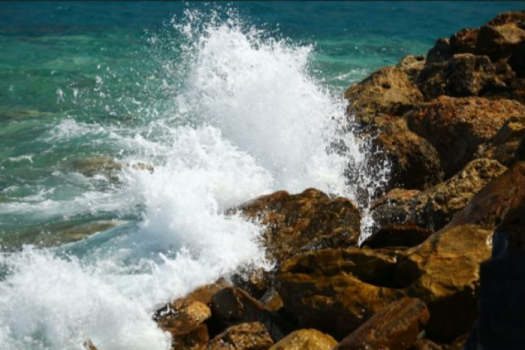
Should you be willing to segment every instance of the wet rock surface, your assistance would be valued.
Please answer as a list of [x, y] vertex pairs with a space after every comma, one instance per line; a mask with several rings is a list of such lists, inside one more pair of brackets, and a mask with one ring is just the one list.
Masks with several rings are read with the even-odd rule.
[[273, 341], [264, 325], [258, 322], [251, 323], [244, 323], [227, 328], [225, 331], [218, 335], [209, 342], [206, 348], [208, 350], [265, 350], [269, 348], [273, 345]]
[[337, 341], [330, 336], [314, 329], [302, 329], [291, 333], [273, 346], [272, 346], [271, 350], [332, 350], [337, 345]]
[[343, 339], [334, 350], [380, 350], [384, 349], [399, 350], [404, 350], [408, 349], [422, 331], [429, 318], [429, 313], [424, 303], [417, 299], [407, 298], [403, 298], [388, 305], [382, 309], [355, 331]]

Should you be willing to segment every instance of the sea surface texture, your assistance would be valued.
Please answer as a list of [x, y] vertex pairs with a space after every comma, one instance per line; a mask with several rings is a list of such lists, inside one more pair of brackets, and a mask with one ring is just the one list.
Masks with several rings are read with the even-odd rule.
[[447, 37], [462, 28], [480, 26], [500, 12], [525, 8], [520, 2], [345, 3], [341, 2], [245, 2], [231, 5], [151, 2], [1, 2], [0, 17], [0, 350], [81, 350], [87, 338], [103, 350], [168, 350], [171, 340], [151, 319], [152, 312], [164, 303], [249, 264], [270, 268], [258, 243], [261, 227], [238, 216], [224, 216], [225, 209], [279, 189], [296, 193], [310, 187], [352, 198], [362, 208], [364, 234], [371, 221], [366, 217], [369, 193], [380, 190], [389, 175], [388, 164], [368, 164], [371, 149], [354, 134], [357, 127], [345, 113], [344, 90], [383, 65], [393, 65], [406, 54], [425, 54], [438, 37]]

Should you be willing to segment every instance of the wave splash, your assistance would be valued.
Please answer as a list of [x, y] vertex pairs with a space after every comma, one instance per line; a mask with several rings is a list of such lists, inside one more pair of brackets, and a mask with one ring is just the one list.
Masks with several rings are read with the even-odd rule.
[[[156, 118], [143, 130], [112, 131], [112, 139], [133, 152], [126, 162], [145, 161], [154, 165], [154, 173], [125, 168], [119, 176], [125, 185], [115, 197], [143, 208], [141, 222], [102, 239], [93, 238], [78, 244], [77, 254], [67, 253], [76, 250], [75, 245], [44, 250], [27, 247], [21, 252], [1, 255], [0, 262], [9, 272], [0, 285], [0, 342], [10, 349], [83, 349], [83, 343], [89, 339], [101, 349], [170, 349], [170, 340], [150, 318], [156, 307], [197, 287], [233, 273], [240, 266], [251, 264], [268, 267], [258, 240], [261, 228], [236, 216], [224, 216], [225, 209], [263, 194], [282, 189], [295, 193], [312, 186], [329, 193], [347, 196], [363, 204], [358, 189], [378, 188], [384, 179], [369, 175], [372, 171], [367, 165], [367, 147], [354, 137], [351, 121], [345, 114], [346, 104], [342, 98], [335, 97], [309, 74], [308, 67], [314, 46], [302, 46], [269, 37], [265, 32], [245, 25], [239, 17], [232, 14], [225, 20], [188, 10], [183, 19], [173, 21], [176, 34], [180, 39], [178, 63], [167, 62], [165, 74], [177, 74], [182, 83], [172, 88], [174, 111], [171, 115]], [[349, 168], [359, 172], [355, 183], [349, 183], [345, 175]]]

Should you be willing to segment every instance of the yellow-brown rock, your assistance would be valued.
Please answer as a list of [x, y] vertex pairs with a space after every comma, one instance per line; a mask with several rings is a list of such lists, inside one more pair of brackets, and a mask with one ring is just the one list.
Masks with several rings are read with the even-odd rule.
[[361, 249], [349, 249], [347, 250], [327, 250], [313, 251], [297, 256], [283, 263], [276, 276], [276, 287], [283, 300], [285, 310], [295, 318], [301, 327], [318, 329], [340, 339], [347, 335], [358, 327], [374, 314], [389, 303], [402, 297], [404, 292], [383, 286], [390, 284], [395, 271], [396, 257], [382, 253]]
[[249, 219], [259, 222], [267, 228], [263, 235], [264, 243], [270, 259], [279, 263], [301, 251], [312, 249], [356, 246], [360, 231], [360, 216], [358, 208], [347, 198], [339, 197], [331, 198], [321, 191], [314, 189], [308, 189], [301, 193], [292, 195], [285, 191], [281, 191], [255, 199], [236, 208], [230, 212], [238, 210]]
[[454, 175], [471, 160], [480, 145], [492, 139], [509, 118], [523, 116], [525, 112], [525, 106], [515, 101], [509, 100], [490, 100], [478, 97], [456, 98], [442, 96], [432, 101], [421, 104], [406, 115], [409, 128], [415, 133], [429, 141], [436, 149], [439, 154], [446, 177]]
[[355, 331], [343, 339], [334, 350], [407, 350], [414, 342], [422, 331], [429, 318], [429, 313], [425, 303], [418, 299], [408, 298], [403, 298], [388, 305], [378, 312]]
[[244, 323], [227, 328], [226, 330], [212, 339], [208, 344], [206, 348], [208, 350], [267, 350], [273, 345], [273, 341], [264, 325], [258, 322], [254, 322], [252, 323]]
[[283, 300], [285, 309], [294, 316], [302, 327], [313, 327], [340, 338], [352, 332], [388, 303], [406, 296], [418, 298], [426, 303], [430, 311], [431, 317], [427, 328], [430, 339], [442, 341], [451, 341], [454, 337], [467, 331], [472, 325], [475, 315], [476, 292], [479, 282], [479, 264], [490, 256], [492, 231], [472, 225], [464, 225], [441, 231], [433, 235], [422, 244], [409, 250], [405, 255], [384, 250], [376, 251], [361, 249], [313, 251], [293, 258], [284, 263], [276, 276], [276, 287]]
[[[476, 159], [467, 164], [462, 170], [446, 181], [422, 192], [410, 191], [399, 189], [392, 190], [375, 202], [372, 207], [374, 218], [380, 227], [383, 235], [393, 231], [390, 227], [402, 224], [401, 229], [407, 225], [415, 225], [421, 228], [435, 231], [442, 228], [451, 221], [454, 216], [466, 207], [472, 198], [486, 186], [489, 182], [503, 174], [507, 168], [495, 160], [487, 159]], [[408, 241], [404, 246], [410, 246]]]
[[210, 308], [201, 302], [189, 299], [182, 299], [174, 302], [157, 311], [155, 318], [160, 328], [169, 332], [172, 336], [172, 350], [199, 350], [204, 348], [209, 338], [207, 326], [203, 323], [211, 317], [211, 312]]
[[337, 345], [337, 341], [334, 338], [315, 329], [301, 329], [290, 334], [271, 347], [270, 350], [332, 350]]
[[253, 298], [247, 293], [239, 288], [231, 287], [221, 290], [213, 296], [211, 304], [213, 315], [212, 321], [218, 326], [223, 328], [244, 323], [260, 322], [265, 326], [274, 341], [277, 341], [281, 339], [292, 330], [292, 326], [285, 320], [281, 318], [276, 314], [268, 310], [258, 301]]
[[349, 105], [348, 110], [349, 114], [355, 115], [360, 122], [367, 124], [372, 123], [375, 117], [383, 114], [390, 115], [401, 115], [415, 104], [423, 100], [423, 96], [415, 84], [411, 81], [410, 77], [403, 69], [394, 67], [384, 67], [374, 73], [366, 79], [359, 83], [349, 88], [344, 94], [345, 98], [349, 100]]

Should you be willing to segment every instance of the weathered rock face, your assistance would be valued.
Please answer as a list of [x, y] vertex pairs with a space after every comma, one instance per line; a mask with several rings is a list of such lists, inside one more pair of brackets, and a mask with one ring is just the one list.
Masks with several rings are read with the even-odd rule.
[[[360, 122], [367, 124], [371, 123], [375, 117], [384, 114], [397, 116], [401, 115], [409, 109], [415, 104], [423, 100], [423, 96], [417, 87], [411, 80], [404, 68], [388, 67], [384, 67], [374, 73], [368, 78], [358, 84], [351, 87], [345, 92], [345, 98], [349, 100], [349, 104], [348, 111], [350, 115], [355, 115]], [[407, 70], [415, 69], [413, 66]]]
[[225, 327], [229, 327], [242, 323], [261, 322], [266, 328], [274, 341], [279, 341], [294, 328], [288, 322], [282, 319], [275, 314], [265, 309], [263, 305], [239, 288], [231, 287], [221, 290], [212, 297], [211, 307], [213, 314], [213, 321]]
[[447, 227], [457, 226], [467, 224], [473, 224], [493, 230], [502, 222], [509, 210], [518, 206], [525, 197], [525, 162], [519, 162], [514, 165], [502, 175], [492, 181], [475, 196], [464, 209], [457, 214]]
[[160, 328], [171, 333], [172, 337], [172, 349], [177, 350], [199, 350], [204, 348], [209, 338], [207, 326], [203, 323], [211, 317], [211, 312], [209, 307], [202, 303], [194, 300], [181, 299], [170, 304], [158, 311], [154, 317]]
[[473, 225], [464, 225], [445, 230], [432, 236], [419, 246], [408, 251], [405, 256], [386, 251], [352, 250], [329, 250], [310, 252], [293, 258], [284, 263], [276, 277], [276, 287], [283, 300], [285, 309], [296, 318], [302, 327], [314, 327], [340, 338], [353, 331], [374, 314], [389, 303], [405, 296], [419, 298], [426, 303], [430, 311], [431, 316], [427, 329], [430, 338], [446, 342], [468, 331], [475, 318], [476, 293], [479, 281], [479, 264], [490, 256], [490, 238], [493, 232]]
[[281, 191], [255, 199], [236, 208], [247, 218], [259, 222], [267, 227], [264, 236], [265, 245], [270, 259], [279, 263], [301, 251], [312, 249], [346, 247], [355, 246], [358, 240], [360, 229], [360, 216], [358, 208], [348, 199], [341, 197], [332, 198], [317, 189], [308, 189], [299, 194], [291, 195], [285, 191]]
[[[375, 119], [379, 129], [377, 137], [373, 139], [373, 144], [383, 152], [376, 152], [373, 157], [382, 162], [385, 157], [392, 166], [389, 188], [398, 187], [423, 190], [436, 184], [443, 180], [443, 173], [439, 156], [435, 148], [427, 141], [409, 130], [405, 119], [399, 118], [384, 122], [377, 123], [380, 118]], [[376, 161], [372, 158], [372, 162]]]
[[505, 63], [495, 66], [487, 56], [477, 56], [470, 54], [457, 54], [442, 63], [436, 63], [428, 65], [421, 71], [418, 82], [418, 86], [427, 101], [431, 100], [443, 95], [457, 97], [478, 96], [482, 95], [487, 91], [493, 91], [504, 90], [511, 82], [515, 78], [515, 74], [510, 67]]
[[497, 133], [494, 138], [487, 143], [481, 145], [475, 155], [478, 158], [488, 158], [498, 160], [501, 164], [508, 165], [512, 164], [515, 160], [516, 153], [520, 145], [521, 140], [525, 137], [525, 115], [518, 117], [513, 117], [507, 120]]
[[476, 295], [479, 284], [479, 264], [490, 257], [492, 232], [473, 225], [465, 225], [446, 229], [430, 237], [425, 243], [408, 253], [408, 258], [396, 267], [395, 280], [401, 285], [407, 286], [405, 291], [408, 296], [420, 298], [426, 303], [430, 311], [431, 317], [427, 327], [427, 333], [430, 339], [446, 342], [450, 342], [459, 335], [468, 332], [476, 317]]
[[525, 107], [518, 102], [507, 100], [489, 100], [477, 97], [465, 98], [452, 98], [443, 96], [428, 103], [423, 104], [406, 115], [409, 128], [415, 133], [429, 141], [436, 149], [439, 154], [446, 177], [452, 176], [471, 160], [479, 145], [488, 141], [493, 138], [508, 119], [514, 117], [519, 117], [525, 115]]
[[330, 336], [314, 329], [303, 329], [291, 333], [273, 346], [270, 350], [332, 350], [337, 345], [337, 341]]
[[273, 341], [264, 325], [258, 322], [254, 322], [252, 323], [244, 323], [230, 327], [210, 341], [205, 349], [209, 350], [267, 350], [273, 345]]
[[[387, 233], [392, 224], [399, 223], [418, 226], [424, 229], [437, 230], [443, 227], [460, 211], [465, 208], [471, 199], [492, 180], [500, 176], [506, 171], [505, 167], [495, 160], [483, 159], [476, 159], [468, 164], [459, 172], [450, 179], [423, 192], [409, 191], [398, 189], [391, 191], [373, 204], [373, 214], [376, 221], [383, 228], [383, 234]], [[382, 239], [388, 238], [388, 234], [381, 238]]]
[[315, 328], [332, 335], [340, 339], [353, 331], [374, 314], [389, 303], [402, 297], [404, 292], [380, 286], [388, 283], [395, 272], [396, 257], [366, 250], [354, 249], [347, 250], [325, 250], [309, 252], [295, 257], [285, 262], [281, 267], [276, 277], [276, 287], [283, 300], [285, 309], [296, 318], [301, 327]]
[[384, 349], [397, 350], [404, 350], [408, 349], [422, 331], [430, 316], [427, 308], [421, 300], [410, 298], [404, 298], [390, 304], [378, 312], [355, 331], [343, 339], [340, 343], [334, 350], [380, 350]]

